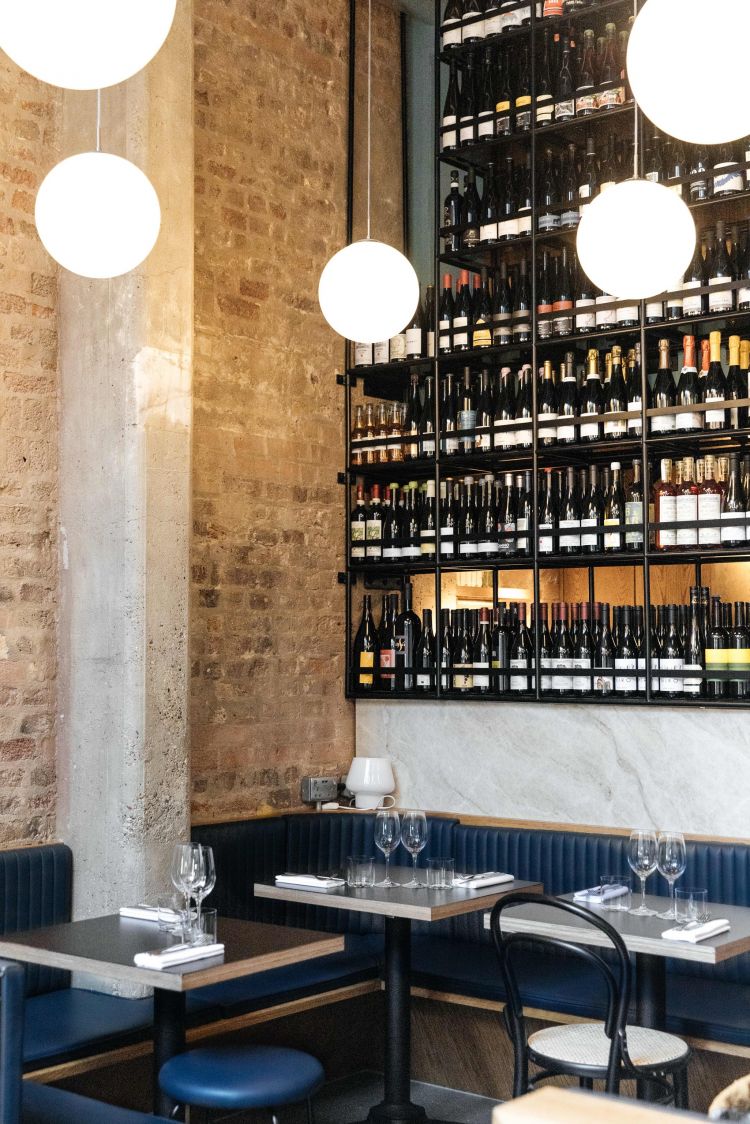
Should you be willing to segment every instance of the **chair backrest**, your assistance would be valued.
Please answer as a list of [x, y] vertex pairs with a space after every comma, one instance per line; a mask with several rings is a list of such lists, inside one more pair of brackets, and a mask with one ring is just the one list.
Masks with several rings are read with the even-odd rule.
[[18, 1124], [20, 1117], [22, 1081], [21, 1074], [22, 1069], [24, 996], [25, 977], [23, 967], [16, 963], [0, 960], [0, 1121], [4, 1124]]
[[[607, 996], [605, 1030], [612, 1043], [610, 1054], [610, 1069], [615, 1070], [623, 1053], [627, 1058], [626, 1027], [630, 996], [630, 964], [628, 951], [620, 935], [605, 919], [574, 903], [546, 895], [517, 892], [499, 900], [493, 908], [490, 921], [491, 933], [499, 959], [506, 995], [504, 1015], [506, 1026], [516, 1049], [526, 1049], [527, 1034], [521, 997], [513, 962], [514, 953], [521, 948], [532, 948], [561, 953], [579, 958], [594, 966], [600, 974]], [[530, 933], [502, 932], [502, 916], [511, 909], [530, 905], [542, 906], [579, 919], [588, 926], [599, 930], [607, 940], [607, 947], [601, 950], [561, 938]], [[565, 961], [560, 957], [557, 961], [561, 972], [565, 972]]]
[[[19, 932], [67, 922], [71, 917], [73, 863], [71, 850], [61, 843], [0, 851], [0, 935]], [[26, 995], [41, 994], [69, 985], [68, 973], [40, 966], [28, 965], [26, 969]]]

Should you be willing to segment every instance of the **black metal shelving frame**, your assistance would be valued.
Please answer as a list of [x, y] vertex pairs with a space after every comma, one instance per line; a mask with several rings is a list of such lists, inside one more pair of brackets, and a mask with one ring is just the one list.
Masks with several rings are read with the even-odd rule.
[[[696, 330], [750, 331], [750, 310], [713, 313], [647, 325], [644, 301], [639, 302], [639, 325], [627, 328], [614, 325], [567, 337], [539, 338], [536, 295], [538, 247], [572, 242], [577, 231], [537, 231], [537, 161], [540, 147], [557, 138], [564, 143], [577, 132], [589, 132], [605, 122], [626, 121], [639, 132], [639, 174], [644, 174], [644, 121], [634, 101], [590, 117], [549, 125], [534, 125], [538, 35], [544, 30], [618, 11], [632, 13], [634, 0], [605, 0], [570, 16], [540, 19], [533, 0], [518, 0], [517, 7], [529, 7], [530, 23], [503, 33], [494, 43], [528, 42], [530, 48], [532, 128], [526, 132], [443, 153], [440, 142], [444, 65], [454, 58], [461, 67], [475, 47], [441, 51], [440, 23], [443, 0], [435, 0], [434, 134], [435, 138], [434, 247], [434, 282], [437, 295], [445, 266], [478, 271], [487, 260], [517, 247], [528, 247], [531, 257], [532, 341], [446, 354], [437, 353], [439, 310], [435, 308], [436, 357], [360, 367], [348, 366], [336, 381], [344, 388], [347, 464], [338, 479], [345, 489], [345, 545], [347, 564], [338, 579], [346, 588], [345, 697], [403, 701], [462, 701], [641, 706], [748, 709], [750, 699], [666, 698], [652, 690], [650, 629], [645, 630], [644, 695], [630, 698], [589, 694], [557, 696], [542, 692], [540, 617], [535, 612], [533, 692], [467, 693], [442, 686], [440, 629], [436, 626], [437, 666], [429, 691], [354, 691], [352, 676], [352, 595], [360, 582], [371, 591], [393, 588], [418, 575], [434, 575], [435, 621], [439, 625], [443, 574], [480, 571], [492, 573], [494, 605], [498, 602], [499, 573], [519, 571], [533, 572], [533, 606], [540, 606], [541, 573], [552, 569], [587, 570], [589, 602], [595, 601], [595, 570], [613, 566], [641, 570], [646, 621], [651, 607], [651, 571], [654, 566], [692, 565], [696, 584], [702, 584], [702, 567], [719, 563], [750, 563], [750, 538], [747, 550], [702, 548], [660, 552], [650, 545], [650, 531], [660, 528], [649, 519], [649, 460], [701, 452], [721, 455], [738, 448], [750, 448], [750, 429], [650, 435], [649, 419], [675, 410], [649, 410], [648, 358], [657, 337], [676, 341]], [[350, 552], [352, 489], [358, 476], [376, 482], [434, 479], [437, 498], [442, 478], [463, 472], [531, 470], [536, 490], [542, 469], [571, 463], [583, 466], [636, 455], [643, 465], [645, 522], [641, 549], [613, 554], [539, 555], [538, 508], [534, 502], [529, 555], [440, 561], [440, 526], [436, 527], [436, 561], [352, 562]], [[531, 446], [462, 457], [441, 455], [440, 378], [445, 371], [466, 366], [529, 362], [536, 373], [540, 353], [567, 351], [627, 338], [640, 342], [642, 391], [641, 432], [637, 437], [545, 448], [538, 443], [537, 378], [532, 378]], [[513, 146], [524, 146], [530, 154], [532, 185], [532, 227], [528, 236], [472, 252], [448, 254], [443, 251], [441, 167], [474, 168], [480, 176], [493, 154]], [[402, 400], [412, 371], [434, 375], [436, 456], [391, 464], [361, 466], [351, 464], [351, 392], [361, 380], [365, 396]], [[351, 16], [348, 199], [350, 240], [353, 185], [354, 16], [356, 0], [349, 0]], [[750, 192], [691, 203], [691, 210], [749, 203], [746, 218], [750, 216]], [[712, 671], [689, 678], [734, 679], [750, 677], [750, 673]], [[545, 677], [571, 673], [544, 670]], [[737, 165], [750, 174], [750, 161]], [[735, 290], [742, 283], [734, 282], [722, 287]], [[710, 292], [708, 285], [690, 294]], [[671, 678], [688, 677], [672, 671]]]

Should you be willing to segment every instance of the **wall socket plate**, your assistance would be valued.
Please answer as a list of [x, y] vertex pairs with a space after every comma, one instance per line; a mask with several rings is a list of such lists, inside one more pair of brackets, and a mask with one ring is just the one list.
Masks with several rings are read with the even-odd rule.
[[303, 803], [314, 804], [338, 800], [338, 777], [314, 777], [308, 776], [301, 779], [301, 799]]

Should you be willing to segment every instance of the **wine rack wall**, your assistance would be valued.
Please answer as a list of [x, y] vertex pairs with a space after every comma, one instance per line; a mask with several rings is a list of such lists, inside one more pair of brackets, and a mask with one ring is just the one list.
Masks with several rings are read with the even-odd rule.
[[[690, 567], [689, 583], [700, 586], [714, 580], [718, 567], [742, 567], [748, 583], [742, 598], [750, 601], [750, 525], [747, 529], [747, 548], [700, 545], [673, 551], [656, 549], [660, 529], [649, 510], [649, 495], [662, 459], [750, 453], [750, 427], [683, 433], [654, 431], [653, 418], [676, 413], [678, 408], [652, 408], [650, 389], [658, 366], [658, 341], [668, 338], [674, 356], [688, 333], [701, 339], [718, 330], [725, 344], [731, 334], [750, 336], [750, 309], [714, 312], [653, 323], [646, 301], [637, 306], [637, 319], [626, 327], [610, 324], [558, 338], [550, 335], [537, 310], [538, 273], [543, 253], [574, 252], [576, 230], [540, 230], [539, 172], [549, 148], [560, 154], [573, 141], [584, 150], [590, 137], [601, 152], [613, 134], [624, 144], [639, 131], [640, 173], [645, 174], [648, 127], [632, 100], [589, 117], [534, 126], [533, 112], [545, 34], [573, 26], [580, 36], [593, 20], [601, 27], [608, 18], [625, 23], [633, 11], [633, 0], [601, 0], [561, 18], [541, 18], [541, 7], [523, 0], [515, 6], [527, 10], [528, 24], [511, 28], [491, 42], [514, 52], [528, 48], [531, 74], [532, 127], [443, 152], [442, 111], [451, 63], [464, 72], [476, 45], [442, 50], [440, 25], [444, 0], [435, 4], [435, 272], [435, 353], [434, 357], [355, 367], [353, 344], [347, 370], [337, 377], [345, 396], [346, 465], [338, 480], [346, 490], [346, 567], [339, 579], [346, 587], [346, 695], [357, 698], [352, 671], [352, 646], [364, 592], [399, 588], [419, 575], [420, 582], [434, 582], [428, 600], [438, 623], [444, 588], [465, 572], [491, 572], [494, 604], [501, 586], [514, 585], [513, 572], [525, 571], [531, 600], [536, 607], [544, 600], [542, 586], [551, 570], [585, 571], [589, 601], [595, 601], [597, 574], [611, 567], [628, 567], [636, 574], [637, 596], [648, 622], [655, 584], [664, 587], [662, 567]], [[434, 480], [436, 497], [445, 478], [530, 472], [537, 494], [546, 469], [573, 466], [578, 470], [619, 461], [626, 470], [638, 458], [644, 471], [644, 524], [638, 549], [573, 555], [540, 553], [537, 501], [532, 505], [528, 555], [442, 560], [439, 519], [435, 561], [399, 558], [391, 562], [352, 560], [350, 530], [357, 483], [368, 492], [373, 484]], [[533, 415], [527, 424], [532, 440], [509, 450], [496, 447], [446, 457], [442, 439], [441, 385], [445, 374], [508, 367], [515, 372], [528, 363], [535, 374], [549, 358], [557, 369], [567, 353], [574, 352], [576, 365], [585, 365], [587, 349], [609, 350], [619, 344], [624, 354], [639, 344], [641, 386], [639, 424], [621, 438], [549, 447], [540, 438], [537, 377], [531, 379]], [[443, 274], [515, 266], [524, 257], [529, 263], [531, 326], [528, 340], [457, 352], [439, 352], [439, 305]], [[490, 162], [499, 167], [507, 154], [530, 163], [532, 194], [531, 233], [510, 242], [446, 251], [443, 206], [449, 170], [472, 171], [480, 184]], [[396, 463], [362, 465], [353, 458], [352, 427], [357, 402], [404, 402], [413, 374], [433, 376], [435, 453]], [[746, 189], [728, 198], [711, 197], [690, 203], [699, 230], [722, 221], [743, 224], [750, 218], [750, 160], [738, 164]], [[666, 700], [657, 696], [648, 674], [643, 697], [627, 701], [643, 705], [748, 706], [749, 702], [727, 699]], [[444, 687], [438, 672], [429, 691], [418, 694], [421, 701], [468, 698]], [[529, 695], [502, 697], [530, 703], [550, 703], [537, 675]], [[540, 668], [541, 630], [536, 612], [534, 667]], [[731, 280], [724, 285], [738, 306], [736, 292], [750, 281]], [[410, 695], [381, 694], [369, 689], [365, 697], [396, 699]], [[649, 628], [645, 629], [646, 668], [651, 666]], [[621, 700], [610, 697], [580, 699], [600, 705]], [[436, 626], [437, 666], [441, 665], [440, 630]], [[716, 293], [716, 287], [705, 285], [690, 295]], [[748, 399], [731, 403], [747, 415]], [[743, 585], [733, 568], [733, 589]], [[675, 183], [690, 184], [688, 171]], [[481, 698], [499, 700], [494, 692]]]

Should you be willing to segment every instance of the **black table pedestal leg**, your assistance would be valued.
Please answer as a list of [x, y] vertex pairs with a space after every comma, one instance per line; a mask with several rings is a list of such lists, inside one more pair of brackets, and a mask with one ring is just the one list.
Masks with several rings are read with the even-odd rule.
[[410, 936], [411, 924], [407, 918], [385, 918], [385, 996], [386, 1000], [385, 1091], [384, 1101], [371, 1109], [367, 1120], [378, 1123], [403, 1124], [427, 1120], [424, 1109], [410, 1102], [411, 1057], [410, 1052]]
[[157, 987], [154, 991], [154, 1015], [153, 1092], [154, 1114], [170, 1117], [177, 1104], [161, 1092], [158, 1077], [161, 1067], [171, 1058], [185, 1050], [185, 993], [168, 991]]
[[[666, 960], [662, 957], [641, 953], [636, 956], [636, 1021], [639, 1026], [661, 1030], [665, 1030], [666, 1018]], [[645, 1081], [639, 1084], [642, 1098], [647, 1101], [655, 1101], [664, 1095], [664, 1090], [652, 1082]]]

